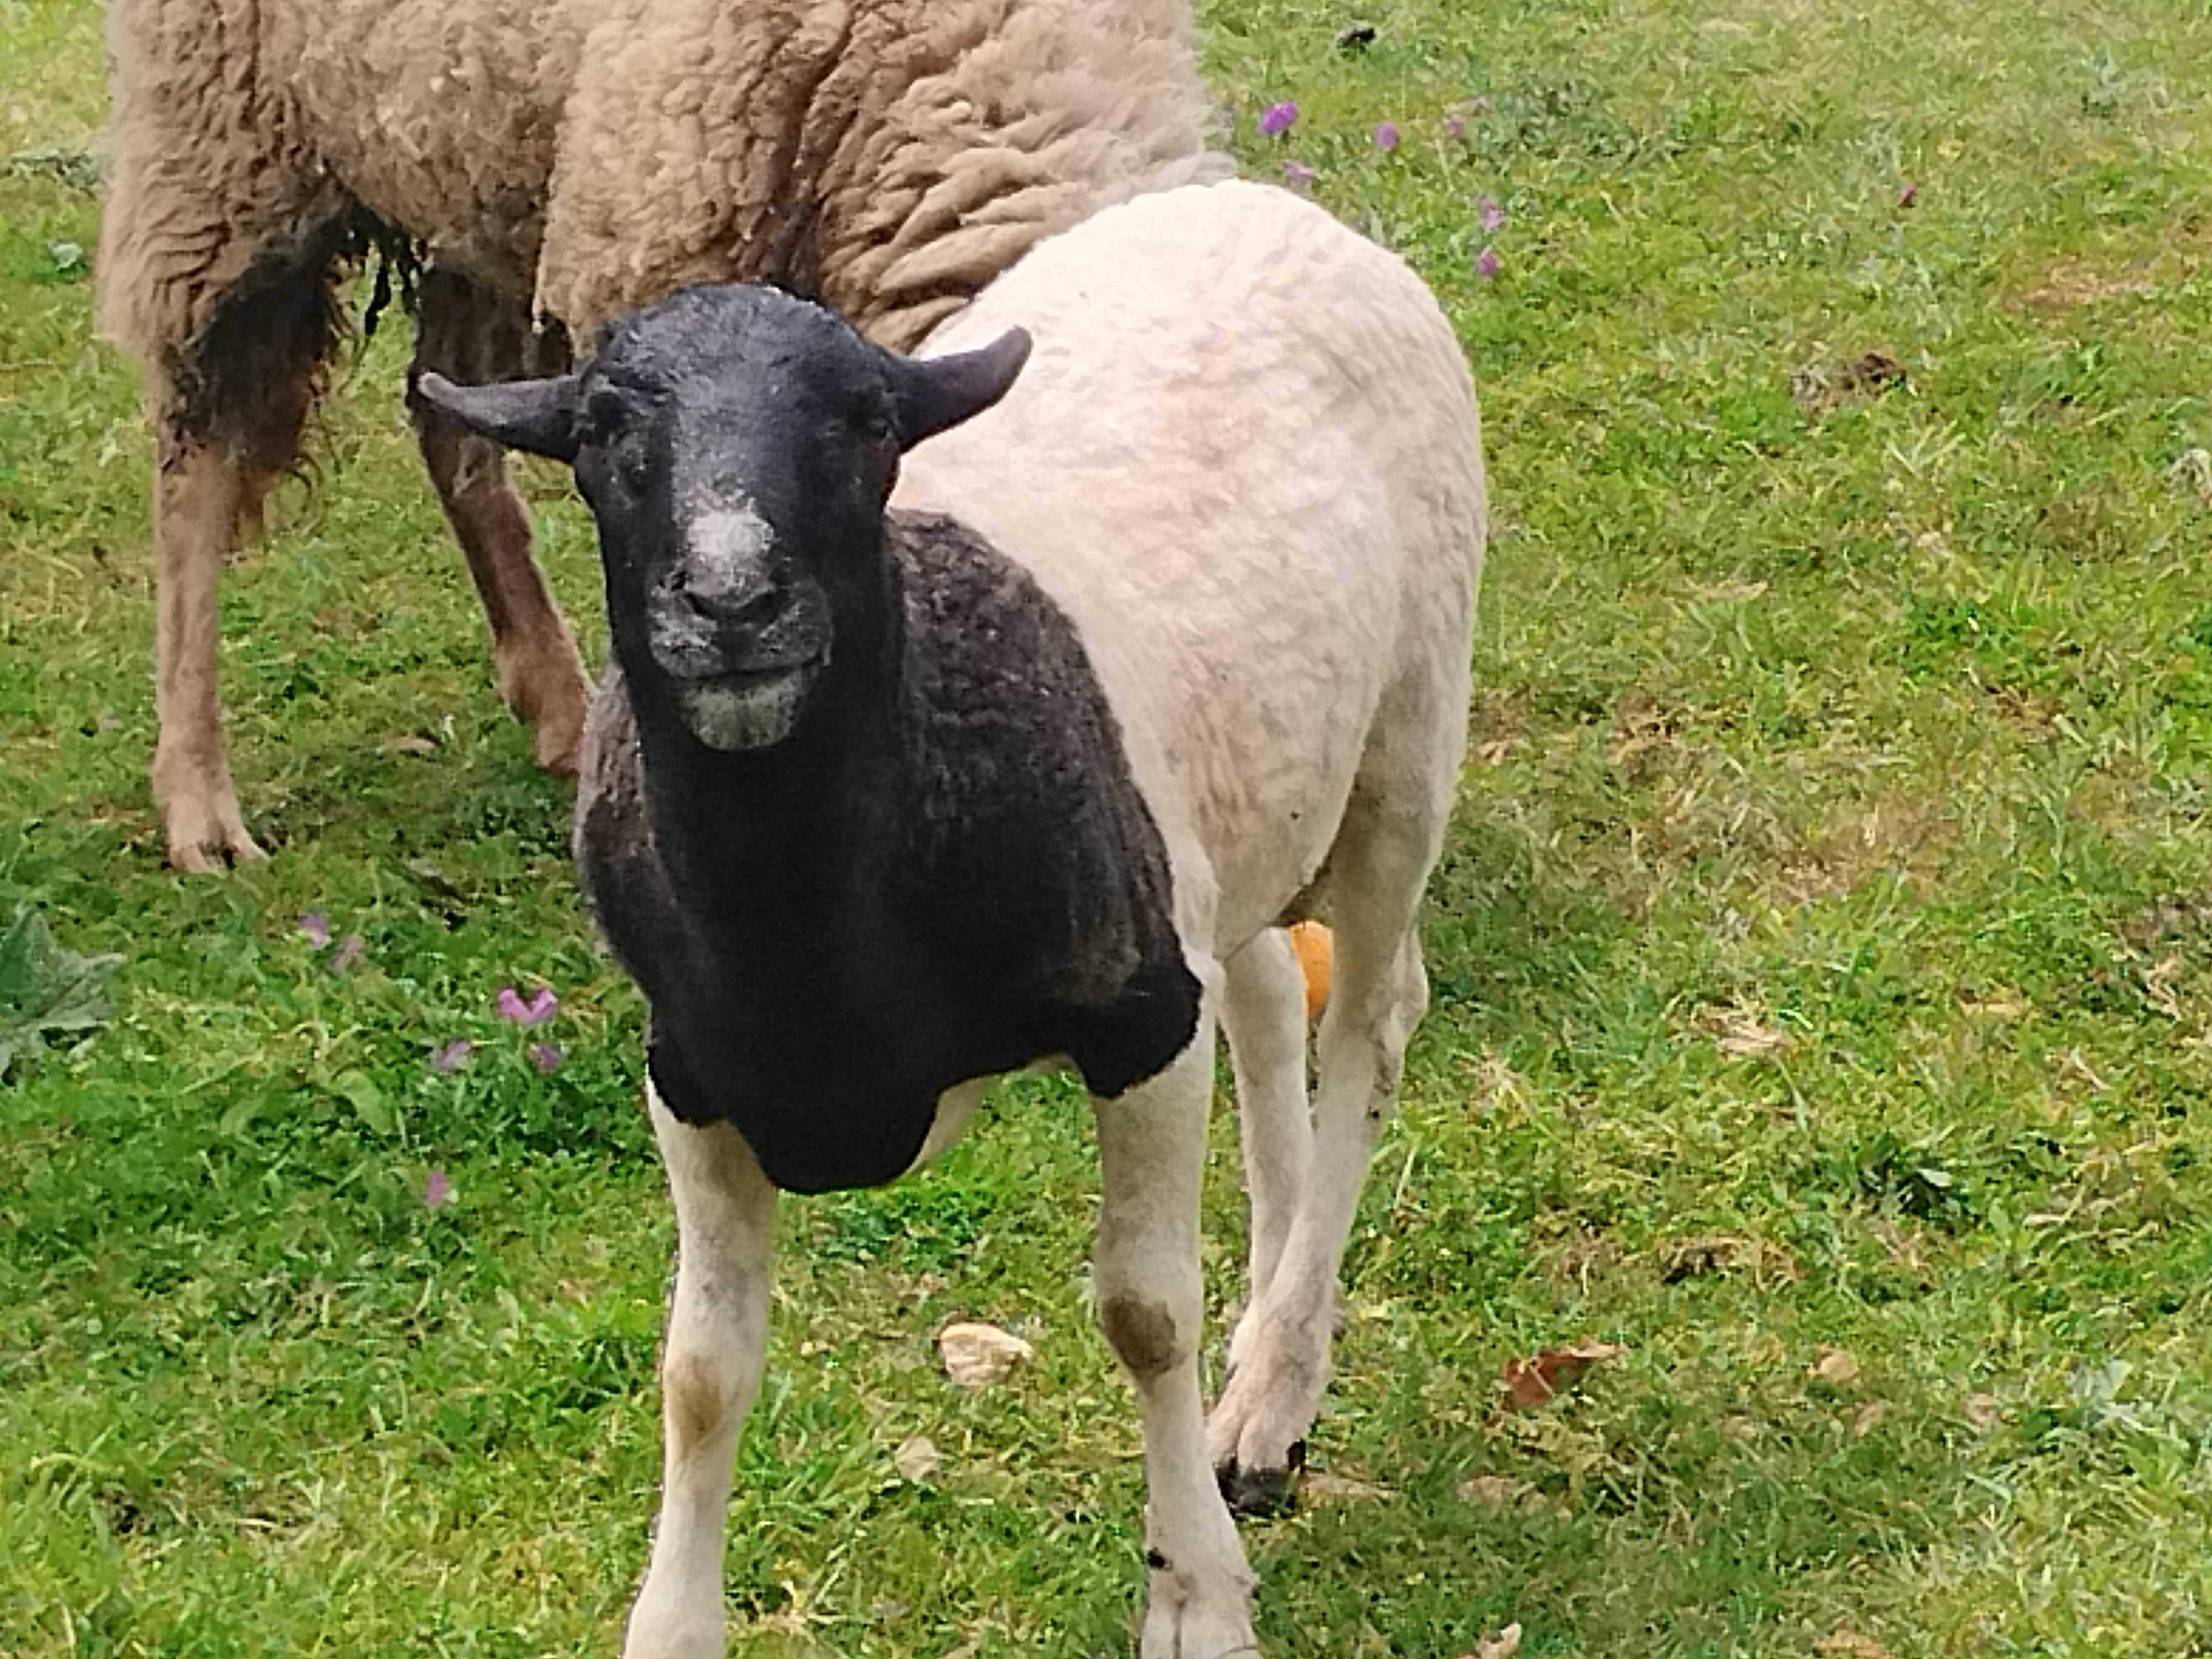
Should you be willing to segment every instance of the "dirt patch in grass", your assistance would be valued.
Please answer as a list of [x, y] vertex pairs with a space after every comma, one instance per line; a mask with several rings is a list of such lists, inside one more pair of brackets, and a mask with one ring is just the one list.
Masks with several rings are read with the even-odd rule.
[[1802, 364], [1791, 372], [1789, 384], [1793, 401], [1808, 414], [1818, 416], [1902, 389], [1910, 384], [1909, 370], [1896, 357], [1881, 349], [1869, 349], [1839, 364], [1817, 359]]
[[2145, 269], [2133, 264], [2117, 269], [2103, 266], [2087, 258], [2064, 257], [2048, 263], [2038, 274], [2012, 289], [2006, 301], [2011, 308], [2031, 313], [2052, 316], [2118, 299], [2148, 297], [2159, 291]]

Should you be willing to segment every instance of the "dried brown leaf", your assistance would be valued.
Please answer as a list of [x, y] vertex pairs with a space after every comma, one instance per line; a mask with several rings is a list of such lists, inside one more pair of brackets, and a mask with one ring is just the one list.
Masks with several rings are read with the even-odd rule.
[[914, 1436], [902, 1442], [893, 1453], [893, 1466], [902, 1479], [911, 1483], [920, 1484], [932, 1478], [942, 1466], [941, 1454], [927, 1437]]
[[1479, 1638], [1476, 1647], [1462, 1659], [1510, 1659], [1518, 1652], [1522, 1639], [1522, 1627], [1516, 1620], [1493, 1634]]
[[1309, 1471], [1301, 1476], [1298, 1486], [1299, 1497], [1336, 1502], [1370, 1502], [1385, 1498], [1389, 1495], [1385, 1488], [1354, 1476], [1322, 1471]]
[[1976, 1392], [1966, 1396], [1963, 1407], [1964, 1416], [1970, 1425], [1978, 1430], [1986, 1430], [1997, 1423], [2002, 1416], [2001, 1403], [1994, 1395]]
[[1766, 1059], [1783, 1054], [1794, 1046], [1794, 1038], [1785, 1031], [1763, 1023], [1756, 1015], [1745, 1009], [1730, 1009], [1717, 1017], [1717, 1046], [1724, 1055], [1741, 1059]]
[[1822, 1350], [1814, 1364], [1807, 1370], [1808, 1376], [1827, 1383], [1838, 1389], [1847, 1389], [1856, 1386], [1861, 1377], [1861, 1369], [1855, 1357], [1846, 1349], [1830, 1347]]
[[1000, 1328], [977, 1322], [959, 1322], [947, 1326], [938, 1334], [938, 1346], [946, 1374], [957, 1383], [969, 1389], [979, 1389], [1000, 1382], [1016, 1365], [1034, 1356], [1030, 1344]]
[[2033, 1012], [2031, 1004], [2014, 992], [2001, 989], [1985, 994], [1963, 994], [1960, 1000], [1961, 1007], [1967, 1013], [2003, 1023], [2014, 1023]]
[[1835, 1632], [1815, 1643], [1816, 1651], [1826, 1659], [1893, 1659], [1893, 1656], [1875, 1639], [1852, 1630], [1846, 1623], [1838, 1625]]
[[1584, 1339], [1566, 1346], [1545, 1350], [1528, 1358], [1509, 1360], [1503, 1368], [1499, 1387], [1509, 1409], [1525, 1410], [1543, 1405], [1561, 1389], [1572, 1384], [1592, 1365], [1613, 1359], [1627, 1351], [1625, 1346]]
[[1534, 1490], [1527, 1483], [1510, 1476], [1487, 1474], [1471, 1477], [1461, 1482], [1457, 1488], [1457, 1495], [1464, 1501], [1497, 1509], [1511, 1507], [1520, 1502], [1524, 1495]]

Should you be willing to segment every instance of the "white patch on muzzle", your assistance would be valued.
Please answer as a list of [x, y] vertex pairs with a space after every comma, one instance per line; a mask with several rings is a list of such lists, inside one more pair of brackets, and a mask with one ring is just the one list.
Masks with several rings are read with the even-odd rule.
[[818, 672], [818, 665], [805, 664], [786, 670], [690, 683], [681, 688], [687, 722], [695, 736], [708, 747], [725, 752], [761, 749], [781, 741], [793, 730], [805, 695]]

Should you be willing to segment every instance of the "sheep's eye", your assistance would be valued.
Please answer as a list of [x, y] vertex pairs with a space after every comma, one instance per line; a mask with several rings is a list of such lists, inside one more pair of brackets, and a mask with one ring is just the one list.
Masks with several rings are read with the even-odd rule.
[[642, 495], [649, 484], [651, 467], [650, 429], [629, 400], [604, 390], [588, 399], [585, 410], [585, 426], [588, 441], [605, 451], [610, 466], [624, 489], [632, 495]]
[[603, 447], [611, 445], [631, 424], [630, 411], [626, 400], [607, 389], [602, 387], [587, 399], [584, 412], [584, 427], [592, 441]]
[[643, 432], [632, 431], [621, 434], [611, 449], [611, 459], [623, 486], [632, 495], [642, 495], [649, 485], [651, 472], [651, 455], [647, 436]]

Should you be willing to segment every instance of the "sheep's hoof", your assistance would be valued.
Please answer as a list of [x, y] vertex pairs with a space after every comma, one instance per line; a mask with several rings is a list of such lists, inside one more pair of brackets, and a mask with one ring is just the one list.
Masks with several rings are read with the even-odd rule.
[[1216, 1470], [1220, 1492], [1232, 1514], [1243, 1518], [1275, 1518], [1290, 1513], [1296, 1508], [1297, 1477], [1306, 1466], [1307, 1445], [1302, 1438], [1290, 1445], [1285, 1467], [1275, 1469], [1246, 1469], [1233, 1460]]
[[554, 776], [574, 776], [578, 769], [581, 738], [591, 696], [591, 686], [564, 628], [547, 641], [526, 644], [498, 642], [495, 646], [495, 681], [501, 698], [512, 714], [532, 730], [532, 760], [541, 769]]
[[246, 830], [234, 794], [227, 788], [170, 799], [161, 807], [167, 863], [179, 873], [190, 875], [212, 873], [266, 859], [267, 854]]
[[559, 720], [538, 723], [533, 732], [533, 763], [549, 775], [565, 778], [575, 776], [579, 769], [581, 721]]

